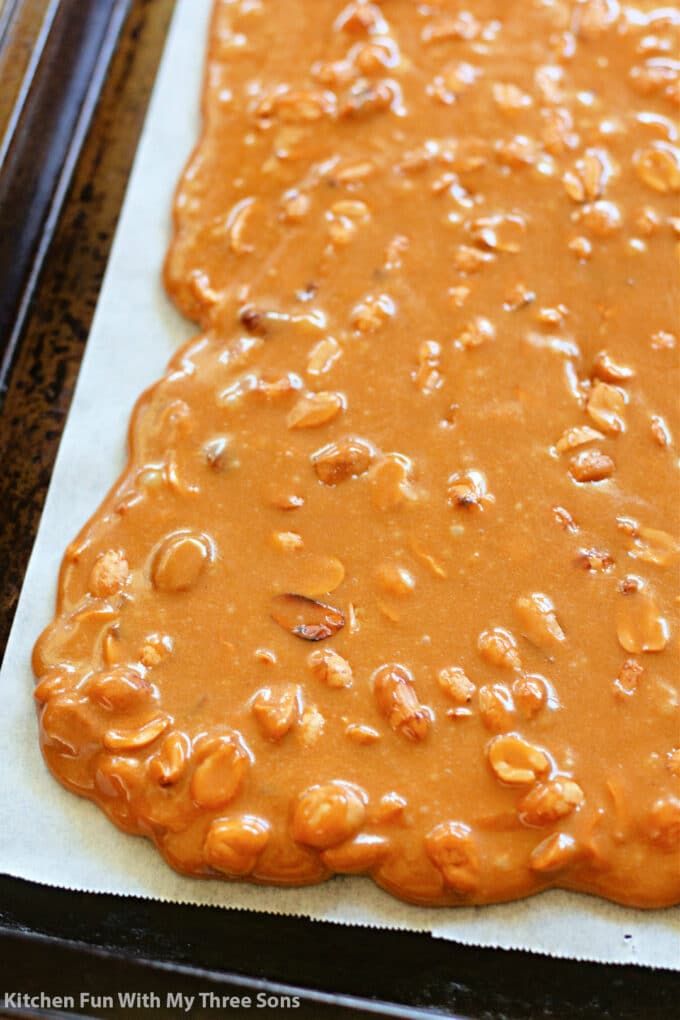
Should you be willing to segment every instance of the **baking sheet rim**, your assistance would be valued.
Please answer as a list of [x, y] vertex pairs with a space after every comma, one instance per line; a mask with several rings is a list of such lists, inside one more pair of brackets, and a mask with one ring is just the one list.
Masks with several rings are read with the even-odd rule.
[[[188, 51], [196, 56], [200, 42], [200, 54], [204, 51], [204, 34], [193, 28], [192, 21], [207, 21], [213, 0], [178, 0], [171, 27], [138, 147], [101, 291], [89, 340], [75, 391], [72, 407], [64, 432], [36, 539], [26, 573], [26, 578], [17, 608], [17, 614], [8, 643], [2, 669], [2, 678], [7, 679], [11, 661], [17, 658], [20, 665], [24, 661], [16, 647], [22, 637], [26, 640], [26, 627], [22, 618], [38, 572], [37, 561], [47, 542], [45, 536], [49, 526], [53, 526], [54, 506], [64, 499], [63, 486], [65, 477], [74, 466], [69, 460], [78, 444], [73, 442], [77, 419], [83, 418], [84, 410], [95, 395], [88, 391], [95, 360], [106, 362], [107, 352], [103, 340], [108, 328], [109, 334], [120, 315], [115, 306], [119, 300], [113, 280], [125, 260], [131, 256], [131, 263], [135, 264], [134, 240], [136, 231], [130, 229], [135, 215], [135, 205], [144, 189], [144, 177], [147, 163], [152, 162], [151, 151], [160, 138], [161, 143], [167, 134], [175, 136], [176, 118], [180, 124], [178, 131], [192, 139], [180, 153], [171, 149], [172, 180], [165, 179], [155, 191], [155, 198], [150, 204], [153, 210], [150, 219], [153, 230], [159, 227], [167, 242], [169, 219], [169, 195], [173, 193], [178, 173], [195, 139], [195, 105], [184, 100], [191, 89], [185, 89], [181, 97], [184, 102], [178, 111], [173, 109], [173, 119], [166, 115], [164, 120], [161, 99], [170, 93], [170, 80], [174, 75], [178, 78], [176, 62], [182, 55], [182, 45], [185, 59]], [[89, 883], [87, 887], [73, 883], [61, 883], [56, 879], [29, 873], [23, 865], [9, 864], [5, 861], [4, 872], [11, 876], [54, 888], [97, 895], [111, 895], [187, 905], [211, 905], [233, 910], [250, 910], [282, 916], [301, 917], [317, 921], [326, 920], [349, 927], [357, 924], [378, 930], [415, 931], [430, 934], [434, 937], [476, 947], [532, 952], [552, 958], [563, 958], [589, 962], [632, 964], [660, 969], [680, 969], [680, 951], [677, 954], [677, 964], [671, 962], [673, 945], [663, 949], [671, 949], [668, 959], [660, 964], [654, 959], [650, 943], [645, 942], [643, 958], [637, 958], [634, 933], [629, 941], [616, 947], [612, 944], [607, 952], [596, 952], [570, 947], [568, 951], [560, 951], [559, 945], [548, 947], [542, 944], [533, 944], [523, 938], [512, 938], [514, 927], [512, 923], [503, 925], [506, 937], [499, 937], [499, 930], [495, 930], [493, 938], [475, 937], [475, 933], [468, 934], [463, 931], [443, 932], [419, 923], [411, 925], [382, 918], [365, 917], [360, 920], [345, 917], [315, 916], [304, 910], [281, 909], [270, 903], [266, 906], [238, 905], [227, 903], [202, 904], [191, 898], [184, 899], [157, 892], [147, 892], [135, 888], [131, 891], [108, 888], [105, 883]], [[145, 383], [150, 382], [162, 372], [165, 364], [176, 350], [178, 340], [187, 339], [194, 330], [176, 314], [162, 291], [160, 283], [160, 265], [165, 253], [165, 243], [162, 250], [156, 250], [156, 259], [140, 259], [148, 272], [143, 285], [148, 288], [148, 294], [138, 289], [131, 292], [142, 310], [156, 315], [154, 325], [163, 336], [153, 354], [155, 367], [149, 380], [142, 373]], [[514, 903], [500, 905], [500, 909], [511, 910], [519, 904], [546, 904], [545, 897], [565, 897], [575, 905], [588, 905], [581, 917], [578, 910], [576, 915], [581, 925], [587, 925], [588, 921], [597, 919], [588, 910], [591, 906], [596, 914], [603, 906], [621, 917], [620, 939], [625, 940], [628, 928], [634, 932], [636, 916], [643, 917], [651, 913], [660, 919], [664, 917], [670, 918], [673, 929], [663, 933], [664, 940], [667, 935], [677, 938], [680, 950], [680, 930], [675, 922], [680, 921], [680, 910], [672, 907], [652, 912], [619, 906], [588, 895], [560, 890], [550, 890]], [[463, 922], [463, 911], [474, 911], [474, 916], [491, 918], [498, 906], [447, 908], [431, 908], [415, 907], [395, 901], [388, 894], [378, 890], [393, 906], [395, 910], [425, 910], [432, 915], [432, 924], [438, 929], [437, 918], [444, 924], [450, 917], [450, 922], [455, 928], [457, 915]], [[336, 885], [342, 883], [364, 892], [369, 888], [367, 879], [338, 876], [333, 880]], [[268, 890], [270, 900], [302, 893], [299, 888], [294, 890], [276, 887], [258, 886], [262, 890]], [[238, 884], [209, 879], [187, 880], [213, 886], [218, 885], [221, 889], [238, 888]], [[98, 488], [90, 511], [83, 514], [84, 520], [101, 500], [101, 494], [108, 489], [106, 485]], [[112, 392], [109, 398], [120, 411], [120, 404], [125, 405], [129, 414], [126, 395], [116, 405], [116, 393]], [[314, 891], [331, 885], [327, 882], [318, 886], [304, 887], [304, 892]], [[117, 475], [120, 465], [115, 461], [109, 465], [113, 478]], [[193, 33], [193, 41], [182, 37], [184, 27]], [[113, 825], [104, 815], [99, 815], [109, 830]], [[33, 750], [37, 749], [37, 740], [32, 732], [31, 745]], [[587, 930], [581, 935], [584, 943], [590, 945]], [[642, 933], [653, 941], [655, 935], [646, 931]], [[178, 876], [171, 872], [168, 881], [177, 880]], [[537, 913], [536, 926], [540, 920], [545, 924], [545, 919]], [[194, 65], [189, 63], [185, 67], [192, 74]], [[193, 83], [198, 87], [199, 76], [196, 72]], [[51, 800], [56, 801], [59, 790], [55, 790]], [[120, 445], [120, 435], [117, 431], [117, 450]], [[50, 784], [55, 782], [44, 769]], [[89, 809], [100, 814], [93, 805], [88, 805]], [[159, 868], [168, 867], [158, 859]], [[137, 243], [141, 228], [137, 226]], [[140, 387], [138, 383], [135, 388], [135, 397]], [[38, 631], [30, 628], [35, 638]], [[97, 829], [98, 821], [94, 821], [93, 829]], [[0, 729], [0, 748], [3, 735]], [[64, 794], [71, 799], [73, 794]], [[172, 106], [166, 101], [164, 106]]]

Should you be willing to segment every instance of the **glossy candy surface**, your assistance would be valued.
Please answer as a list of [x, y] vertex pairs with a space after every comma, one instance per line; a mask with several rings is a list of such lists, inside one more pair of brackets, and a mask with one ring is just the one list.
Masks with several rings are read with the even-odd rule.
[[51, 770], [71, 789], [98, 802], [119, 826], [152, 838], [171, 865], [189, 873], [293, 884], [364, 871], [397, 896], [424, 903], [482, 903], [519, 897], [553, 884], [644, 907], [680, 900], [680, 804], [677, 261], [680, 166], [677, 132], [679, 14], [673, 7], [611, 0], [449, 3], [232, 0], [216, 3], [206, 77], [203, 134], [179, 189], [165, 281], [174, 300], [201, 328], [134, 410], [127, 472], [65, 554], [57, 616], [35, 648], [43, 750]]

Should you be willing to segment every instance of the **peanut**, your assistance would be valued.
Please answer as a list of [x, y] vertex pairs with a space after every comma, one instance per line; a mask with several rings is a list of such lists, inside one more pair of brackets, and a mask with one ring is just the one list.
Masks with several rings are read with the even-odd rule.
[[514, 724], [515, 718], [515, 708], [511, 692], [505, 684], [495, 684], [491, 686], [485, 685], [480, 688], [478, 696], [479, 711], [483, 723], [488, 730], [495, 733], [501, 733], [510, 730]]
[[278, 686], [261, 688], [255, 695], [251, 703], [251, 709], [256, 720], [264, 735], [271, 741], [279, 741], [286, 735], [299, 717], [301, 695], [299, 685], [291, 684], [283, 684]]
[[365, 724], [349, 723], [345, 729], [345, 735], [356, 744], [363, 746], [375, 743], [381, 739], [380, 733], [374, 728]]
[[491, 630], [481, 632], [478, 638], [477, 647], [482, 658], [490, 664], [502, 669], [517, 671], [521, 670], [521, 662], [516, 641], [511, 632], [503, 628], [498, 627]]
[[361, 834], [354, 839], [323, 851], [321, 858], [324, 864], [333, 872], [348, 874], [359, 874], [368, 872], [385, 859], [390, 849], [389, 841], [383, 837], [375, 835]]
[[307, 372], [311, 375], [315, 376], [327, 373], [333, 365], [342, 355], [342, 349], [336, 340], [331, 337], [326, 337], [316, 343], [309, 353], [307, 360]]
[[617, 435], [625, 431], [625, 420], [624, 415], [627, 399], [624, 391], [612, 384], [596, 380], [591, 388], [586, 405], [586, 410], [597, 426], [608, 434]]
[[44, 705], [51, 699], [67, 693], [71, 690], [75, 677], [68, 668], [52, 667], [39, 676], [33, 694], [34, 698], [39, 705]]
[[389, 664], [381, 667], [373, 674], [372, 683], [374, 693], [379, 711], [387, 720], [392, 729], [411, 740], [424, 740], [430, 728], [431, 716], [429, 709], [419, 703], [411, 673], [400, 664]]
[[319, 649], [312, 652], [308, 657], [307, 662], [314, 676], [323, 683], [332, 688], [348, 688], [352, 686], [353, 676], [351, 667], [347, 660], [331, 649]]
[[92, 594], [98, 597], [107, 597], [118, 593], [124, 587], [129, 575], [129, 567], [128, 562], [121, 550], [107, 550], [98, 557], [91, 571], [89, 589]]
[[126, 712], [147, 704], [155, 698], [155, 691], [151, 684], [136, 671], [128, 667], [122, 666], [94, 673], [86, 685], [85, 690], [93, 702], [110, 711]]
[[385, 563], [379, 567], [376, 573], [378, 582], [380, 586], [387, 594], [399, 597], [403, 597], [412, 594], [415, 589], [415, 579], [412, 573], [403, 566], [392, 563]]
[[368, 470], [376, 454], [374, 447], [366, 441], [358, 438], [350, 437], [326, 446], [316, 451], [311, 457], [313, 468], [320, 481], [329, 486], [333, 486], [364, 473]]
[[437, 824], [425, 837], [425, 847], [428, 857], [441, 873], [447, 885], [456, 892], [462, 895], [473, 893], [479, 881], [479, 859], [472, 833], [468, 826], [458, 821], [450, 821]]
[[294, 808], [292, 822], [292, 836], [297, 842], [319, 849], [327, 849], [344, 842], [355, 835], [365, 819], [367, 798], [365, 792], [356, 785], [339, 780], [310, 787], [300, 794]]
[[599, 482], [608, 479], [614, 474], [615, 464], [611, 457], [599, 450], [584, 450], [571, 458], [569, 470], [574, 480], [580, 483]]
[[638, 589], [624, 594], [619, 603], [617, 615], [617, 637], [624, 650], [632, 654], [663, 651], [669, 640], [669, 630], [667, 622], [660, 612], [655, 596], [641, 585]]
[[499, 780], [510, 785], [528, 785], [535, 782], [538, 776], [548, 771], [550, 767], [550, 760], [544, 751], [527, 741], [515, 732], [494, 737], [487, 745], [486, 752], [492, 769]]
[[633, 165], [640, 180], [651, 189], [661, 194], [672, 193], [680, 190], [680, 149], [663, 141], [656, 141], [646, 148], [637, 150], [633, 158]]
[[677, 852], [680, 848], [680, 798], [671, 794], [665, 798], [661, 798], [656, 801], [650, 810], [645, 821], [645, 831], [649, 840], [666, 852]]
[[290, 429], [301, 429], [318, 427], [331, 421], [347, 406], [344, 396], [339, 393], [322, 391], [315, 393], [306, 394], [299, 399], [287, 415], [287, 424]]
[[607, 383], [625, 383], [635, 376], [634, 370], [630, 367], [624, 364], [618, 362], [605, 350], [600, 350], [596, 356], [593, 365], [592, 374], [597, 378]]
[[480, 471], [471, 470], [464, 472], [458, 472], [451, 475], [448, 480], [448, 501], [451, 506], [462, 508], [475, 508], [481, 511], [487, 506], [495, 502], [495, 497], [488, 492], [486, 478]]
[[475, 685], [467, 676], [461, 667], [452, 666], [440, 670], [436, 676], [440, 687], [451, 701], [456, 705], [461, 706], [469, 704], [476, 689]]
[[537, 783], [518, 804], [518, 814], [520, 819], [525, 825], [538, 827], [551, 824], [570, 814], [584, 802], [585, 798], [581, 787], [572, 780], [559, 777], [545, 782]]
[[325, 728], [325, 718], [316, 706], [312, 705], [305, 708], [299, 723], [299, 734], [301, 742], [304, 747], [311, 747], [318, 743], [322, 736]]
[[545, 704], [547, 699], [545, 679], [539, 675], [533, 674], [525, 674], [515, 680], [513, 684], [512, 691], [515, 702], [525, 718], [531, 719], [535, 717]]
[[137, 750], [148, 746], [156, 740], [168, 727], [170, 720], [168, 716], [158, 716], [137, 727], [129, 729], [111, 729], [105, 732], [103, 739], [103, 744], [107, 749], [116, 751]]
[[251, 814], [229, 818], [217, 818], [210, 825], [204, 843], [204, 850], [207, 863], [215, 869], [228, 875], [241, 876], [252, 872], [260, 855], [270, 839], [270, 825], [264, 820]]
[[531, 869], [542, 874], [552, 874], [565, 868], [577, 858], [580, 849], [574, 838], [565, 833], [553, 833], [536, 846], [531, 852], [529, 862]]
[[159, 591], [175, 593], [186, 591], [195, 586], [212, 556], [212, 545], [205, 536], [188, 532], [179, 532], [167, 537], [159, 546], [154, 556], [151, 573], [153, 584]]
[[561, 453], [568, 452], [574, 449], [604, 438], [602, 433], [588, 426], [578, 426], [566, 430], [562, 435], [555, 445], [556, 450]]
[[542, 593], [535, 592], [529, 595], [518, 598], [515, 604], [515, 608], [521, 623], [523, 635], [538, 648], [548, 648], [565, 641], [565, 635], [558, 621], [554, 605], [549, 597]]
[[680, 557], [680, 543], [666, 531], [641, 526], [635, 529], [629, 554], [634, 559], [638, 559], [656, 566], [668, 567]]
[[371, 487], [371, 499], [374, 505], [381, 511], [391, 510], [415, 500], [417, 496], [410, 479], [412, 468], [410, 460], [402, 454], [394, 453], [387, 453], [370, 470], [368, 477]]
[[366, 298], [353, 309], [351, 317], [351, 323], [355, 330], [361, 333], [375, 333], [390, 318], [395, 314], [394, 302], [387, 295], [383, 294], [376, 297], [371, 295]]
[[271, 604], [271, 617], [280, 626], [293, 635], [304, 640], [315, 642], [327, 639], [345, 626], [345, 618], [341, 611], [334, 607], [299, 594], [286, 593], [273, 597]]
[[174, 785], [181, 779], [187, 767], [191, 753], [191, 743], [188, 737], [180, 731], [175, 730], [169, 733], [165, 738], [157, 755], [150, 760], [149, 767], [149, 772], [152, 778], [162, 786]]
[[191, 782], [191, 795], [197, 806], [211, 810], [221, 808], [235, 798], [243, 783], [249, 762], [249, 756], [239, 739], [235, 737], [221, 737], [195, 770]]
[[67, 693], [53, 696], [43, 708], [40, 720], [41, 732], [46, 745], [56, 747], [59, 753], [74, 757], [85, 752], [89, 748], [93, 748], [98, 742], [98, 734], [96, 725], [86, 700]]

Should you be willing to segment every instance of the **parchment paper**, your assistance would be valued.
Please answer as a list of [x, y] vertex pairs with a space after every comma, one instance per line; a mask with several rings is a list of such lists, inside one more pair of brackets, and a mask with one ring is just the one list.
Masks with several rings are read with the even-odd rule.
[[168, 240], [172, 191], [197, 135], [201, 79], [210, 0], [179, 0], [133, 173], [75, 395], [0, 676], [2, 712], [0, 716], [0, 870], [13, 876], [70, 889], [296, 915], [345, 923], [416, 930], [468, 944], [525, 949], [558, 956], [680, 969], [680, 909], [646, 912], [618, 907], [586, 896], [554, 891], [516, 904], [468, 909], [415, 908], [398, 902], [365, 880], [341, 878], [307, 889], [262, 888], [221, 881], [191, 880], [176, 875], [145, 840], [120, 834], [97, 808], [62, 789], [49, 775], [39, 753], [29, 657], [34, 640], [52, 615], [57, 574], [63, 550], [98, 504], [124, 465], [126, 427], [131, 409], [141, 390], [162, 374], [167, 360], [193, 329], [172, 308], [161, 287], [160, 268]]

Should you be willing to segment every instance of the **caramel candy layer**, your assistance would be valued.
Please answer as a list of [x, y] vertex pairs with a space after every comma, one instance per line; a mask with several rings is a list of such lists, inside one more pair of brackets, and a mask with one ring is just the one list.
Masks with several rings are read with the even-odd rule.
[[518, 898], [552, 885], [586, 891], [649, 908], [680, 901], [680, 817], [678, 407], [678, 13], [650, 2], [480, 0], [465, 10], [457, 3], [223, 0], [215, 4], [205, 85], [204, 132], [179, 188], [165, 282], [175, 302], [201, 329], [134, 409], [127, 471], [65, 554], [56, 616], [34, 654], [43, 752], [57, 779], [97, 803], [119, 827], [151, 838], [171, 865], [186, 873], [286, 884], [312, 883], [339, 873], [365, 873], [400, 898], [431, 904], [483, 903]]

